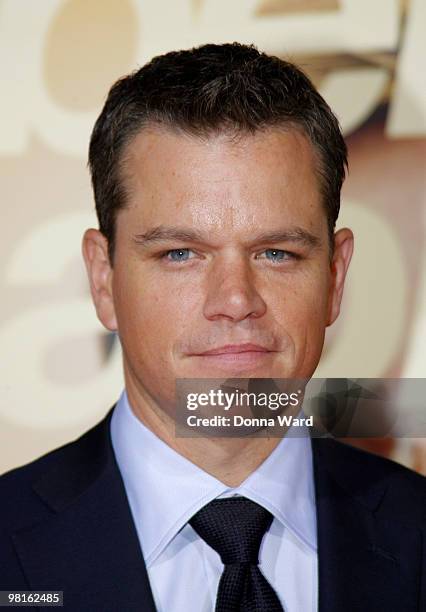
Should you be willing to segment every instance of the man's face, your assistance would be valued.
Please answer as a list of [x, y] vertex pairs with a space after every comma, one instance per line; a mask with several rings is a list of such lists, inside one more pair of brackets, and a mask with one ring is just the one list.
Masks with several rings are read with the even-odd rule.
[[123, 179], [128, 189], [128, 207], [117, 214], [114, 267], [108, 268], [104, 238], [94, 230], [87, 231], [85, 255], [92, 281], [92, 292], [100, 319], [108, 329], [118, 330], [123, 349], [126, 383], [160, 401], [172, 396], [176, 378], [235, 378], [240, 377], [309, 378], [315, 370], [322, 350], [325, 328], [337, 317], [345, 275], [351, 252], [352, 234], [337, 235], [334, 261], [330, 263], [326, 215], [321, 200], [313, 150], [308, 140], [298, 132], [273, 129], [232, 139], [224, 134], [201, 139], [154, 128], [142, 131], [125, 151]]

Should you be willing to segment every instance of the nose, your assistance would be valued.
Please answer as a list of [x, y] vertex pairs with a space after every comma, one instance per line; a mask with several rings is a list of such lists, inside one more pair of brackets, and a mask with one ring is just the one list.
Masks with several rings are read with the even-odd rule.
[[266, 304], [256, 288], [254, 274], [250, 267], [250, 263], [241, 256], [228, 258], [215, 262], [207, 278], [207, 292], [204, 307], [204, 316], [210, 320], [226, 319], [233, 322], [243, 321], [248, 318], [258, 318], [264, 315], [266, 311]]

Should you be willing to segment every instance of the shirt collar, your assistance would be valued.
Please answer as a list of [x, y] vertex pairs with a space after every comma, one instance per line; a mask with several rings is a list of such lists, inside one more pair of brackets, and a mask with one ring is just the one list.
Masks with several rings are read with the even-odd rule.
[[312, 453], [309, 435], [283, 438], [271, 454], [239, 487], [230, 488], [176, 452], [153, 433], [135, 416], [128, 402], [127, 394], [124, 390], [111, 418], [111, 435], [114, 452], [124, 483], [147, 567], [151, 565], [180, 530], [197, 511], [217, 497], [230, 494], [243, 495], [264, 506], [278, 520], [308, 546], [316, 551], [316, 521], [312, 463]]

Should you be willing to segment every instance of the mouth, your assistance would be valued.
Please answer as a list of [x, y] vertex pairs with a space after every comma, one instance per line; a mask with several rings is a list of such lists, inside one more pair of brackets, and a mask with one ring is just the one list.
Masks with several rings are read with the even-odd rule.
[[229, 344], [200, 353], [196, 354], [199, 356], [225, 355], [234, 354], [240, 354], [250, 352], [257, 352], [261, 353], [272, 352], [268, 349], [260, 345], [249, 343], [244, 343], [242, 344]]
[[215, 365], [230, 365], [251, 366], [260, 364], [277, 352], [260, 345], [249, 343], [242, 344], [229, 344], [200, 353], [194, 354], [193, 356], [203, 359], [206, 364]]

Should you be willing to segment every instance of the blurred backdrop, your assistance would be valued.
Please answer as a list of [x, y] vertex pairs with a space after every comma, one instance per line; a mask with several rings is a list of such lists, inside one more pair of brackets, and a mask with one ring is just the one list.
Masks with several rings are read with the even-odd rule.
[[[350, 174], [344, 189], [340, 225], [350, 225], [356, 234], [356, 249], [340, 319], [329, 331], [317, 376], [348, 377], [425, 377], [426, 293], [425, 207], [426, 191], [426, 95], [424, 74], [426, 7], [424, 0], [101, 0], [2, 0], [0, 7], [0, 38], [3, 84], [0, 105], [1, 206], [3, 222], [0, 263], [1, 314], [0, 321], [0, 472], [28, 461], [78, 435], [102, 417], [117, 398], [123, 385], [119, 342], [101, 327], [92, 308], [80, 251], [81, 237], [85, 227], [97, 226], [86, 161], [90, 131], [112, 82], [140, 66], [156, 54], [209, 42], [245, 42], [298, 63], [309, 74], [340, 119], [349, 147]], [[368, 441], [368, 447], [426, 473], [426, 446], [423, 439]]]

